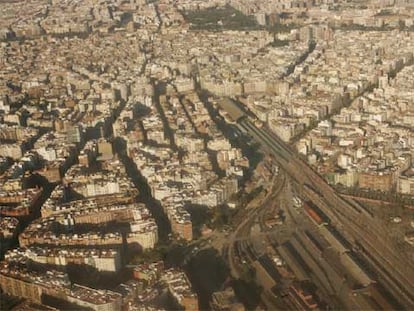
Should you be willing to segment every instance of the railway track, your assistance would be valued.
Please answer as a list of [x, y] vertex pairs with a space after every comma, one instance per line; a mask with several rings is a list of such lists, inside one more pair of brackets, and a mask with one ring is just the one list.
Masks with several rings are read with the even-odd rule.
[[302, 160], [296, 156], [288, 146], [273, 134], [269, 134], [266, 130], [258, 128], [245, 118], [239, 120], [239, 126], [262, 144], [264, 148], [273, 154], [275, 160], [286, 173], [301, 187], [308, 185], [309, 189], [303, 190], [304, 194], [322, 210], [330, 220], [331, 224], [353, 245], [360, 244], [367, 254], [371, 254], [376, 260], [369, 260], [378, 275], [378, 281], [382, 280], [389, 289], [397, 299], [404, 302], [403, 304], [411, 309], [414, 308], [414, 273], [412, 265], [403, 258], [398, 256], [385, 232], [369, 217], [355, 206], [346, 201], [330, 187], [320, 175], [315, 172]]

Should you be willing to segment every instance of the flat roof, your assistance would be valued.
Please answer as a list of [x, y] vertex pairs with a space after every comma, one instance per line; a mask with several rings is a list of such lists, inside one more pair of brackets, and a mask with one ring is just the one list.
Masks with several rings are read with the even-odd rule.
[[245, 115], [245, 114], [238, 106], [234, 101], [228, 98], [225, 98], [225, 99], [218, 101], [218, 105], [219, 105], [221, 109], [225, 110], [234, 121], [238, 121], [239, 119]]

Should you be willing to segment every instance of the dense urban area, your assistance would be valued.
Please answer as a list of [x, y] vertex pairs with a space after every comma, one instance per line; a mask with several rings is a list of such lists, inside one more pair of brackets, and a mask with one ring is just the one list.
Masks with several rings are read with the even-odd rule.
[[242, 311], [247, 310], [414, 310], [414, 47], [414, 0], [0, 0], [0, 310], [122, 310], [131, 311], [184, 310]]

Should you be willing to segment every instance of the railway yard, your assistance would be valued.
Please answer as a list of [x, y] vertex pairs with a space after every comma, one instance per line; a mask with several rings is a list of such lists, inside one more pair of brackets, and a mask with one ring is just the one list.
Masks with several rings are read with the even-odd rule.
[[366, 208], [355, 200], [343, 197], [335, 192], [326, 182], [292, 151], [291, 147], [283, 142], [269, 131], [251, 122], [241, 111], [236, 116], [238, 129], [253, 140], [260, 142], [263, 151], [272, 156], [275, 163], [280, 169], [272, 191], [263, 204], [250, 211], [234, 232], [229, 241], [226, 255], [232, 275], [238, 279], [247, 266], [254, 271], [255, 280], [262, 288], [262, 301], [265, 307], [288, 306], [292, 309], [314, 310], [329, 307], [357, 310], [400, 309], [412, 309], [414, 305], [414, 271], [408, 257], [399, 256], [392, 239], [383, 228], [383, 224]]

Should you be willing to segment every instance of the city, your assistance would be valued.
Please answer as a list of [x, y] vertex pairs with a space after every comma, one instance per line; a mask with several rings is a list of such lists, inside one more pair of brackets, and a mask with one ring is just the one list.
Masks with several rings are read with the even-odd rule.
[[194, 0], [0, 0], [0, 310], [216, 310], [410, 310], [414, 308], [414, 73], [414, 0], [214, 0], [210, 1]]

